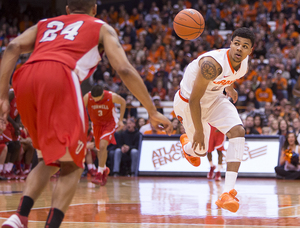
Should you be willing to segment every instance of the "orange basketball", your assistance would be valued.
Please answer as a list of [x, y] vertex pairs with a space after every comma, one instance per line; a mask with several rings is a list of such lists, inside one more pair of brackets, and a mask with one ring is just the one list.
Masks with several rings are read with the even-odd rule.
[[185, 40], [192, 40], [198, 38], [202, 33], [205, 27], [205, 22], [203, 17], [197, 10], [191, 9], [184, 9], [179, 12], [175, 17], [173, 23], [173, 27], [177, 35], [181, 38]]

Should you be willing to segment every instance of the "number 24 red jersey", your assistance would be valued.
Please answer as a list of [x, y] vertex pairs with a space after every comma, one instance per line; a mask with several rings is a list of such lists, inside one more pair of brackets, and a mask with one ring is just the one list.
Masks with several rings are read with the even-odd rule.
[[[72, 14], [70, 15], [65, 15], [39, 21], [37, 25], [38, 29], [34, 50], [28, 61], [26, 63], [49, 60], [61, 62], [66, 65], [78, 75], [80, 81], [84, 80], [92, 74], [101, 58], [98, 49], [100, 27], [106, 22], [85, 14]], [[56, 78], [56, 75], [52, 76]]]

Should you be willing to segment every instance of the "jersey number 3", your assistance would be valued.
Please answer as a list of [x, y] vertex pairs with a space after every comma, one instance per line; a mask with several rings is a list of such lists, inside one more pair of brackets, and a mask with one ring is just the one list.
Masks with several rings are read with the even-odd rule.
[[47, 26], [48, 30], [45, 31], [43, 37], [40, 41], [41, 42], [53, 41], [57, 36], [59, 31], [61, 31], [60, 34], [61, 35], [65, 35], [64, 38], [65, 39], [73, 41], [78, 34], [78, 31], [81, 26], [82, 26], [83, 22], [84, 21], [78, 21], [69, 25], [65, 27], [64, 28], [64, 23], [60, 21], [53, 21], [47, 24]]

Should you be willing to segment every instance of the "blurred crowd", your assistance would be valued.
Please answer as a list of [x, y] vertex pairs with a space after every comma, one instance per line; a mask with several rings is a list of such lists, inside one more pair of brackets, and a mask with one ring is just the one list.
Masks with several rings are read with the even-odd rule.
[[[199, 55], [213, 49], [228, 48], [230, 44], [232, 31], [240, 27], [249, 27], [256, 33], [256, 40], [253, 51], [249, 59], [250, 68], [246, 76], [234, 83], [239, 95], [236, 105], [246, 130], [246, 134], [279, 135], [286, 136], [289, 131], [294, 131], [300, 142], [300, 123], [299, 119], [300, 107], [300, 100], [293, 93], [293, 89], [297, 82], [300, 72], [300, 1], [296, 0], [162, 0], [159, 4], [152, 0], [151, 7], [146, 7], [144, 2], [140, 1], [136, 7], [129, 9], [122, 3], [104, 8], [100, 4], [97, 17], [111, 25], [116, 31], [129, 60], [141, 76], [154, 102], [163, 114], [165, 108], [160, 105], [160, 101], [173, 101], [174, 96], [179, 87], [186, 66]], [[111, 67], [105, 55], [92, 76], [87, 82], [88, 85], [101, 84], [106, 89], [117, 93], [126, 99], [128, 107], [125, 114], [125, 119], [135, 118], [136, 130], [147, 134], [164, 134], [153, 129], [147, 121], [139, 116], [137, 110], [132, 105], [135, 99], [126, 88], [115, 71]], [[173, 19], [178, 12], [186, 8], [193, 8], [199, 11], [205, 19], [205, 30], [199, 38], [191, 41], [182, 40], [175, 33], [172, 26]], [[2, 54], [9, 41], [37, 22], [33, 18], [34, 12], [25, 11], [17, 18], [11, 18], [3, 16], [0, 19], [0, 45]], [[172, 119], [174, 126], [174, 134], [181, 134], [185, 131], [177, 119]], [[28, 58], [30, 54], [21, 56], [16, 69], [20, 67]]]

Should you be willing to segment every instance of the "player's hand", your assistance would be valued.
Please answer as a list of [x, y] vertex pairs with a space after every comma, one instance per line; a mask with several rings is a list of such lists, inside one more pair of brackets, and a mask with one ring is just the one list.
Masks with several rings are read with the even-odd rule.
[[204, 136], [203, 131], [203, 130], [201, 131], [195, 131], [193, 138], [192, 147], [195, 152], [198, 146], [199, 146], [200, 151], [201, 150], [205, 150]]
[[153, 127], [157, 130], [162, 130], [164, 129], [169, 136], [171, 135], [173, 131], [173, 127], [170, 120], [166, 117], [157, 111], [154, 114], [150, 115], [149, 116], [150, 122]]
[[10, 109], [10, 105], [8, 97], [8, 94], [6, 97], [2, 98], [0, 98], [0, 131], [3, 132], [6, 128], [7, 121], [7, 117], [9, 113]]
[[121, 130], [124, 126], [124, 125], [123, 121], [118, 121], [117, 128], [117, 130], [115, 131], [117, 131]]
[[226, 96], [229, 97], [231, 97], [233, 101], [233, 103], [236, 103], [238, 99], [238, 94], [236, 90], [231, 87], [228, 87], [225, 89], [227, 94]]

